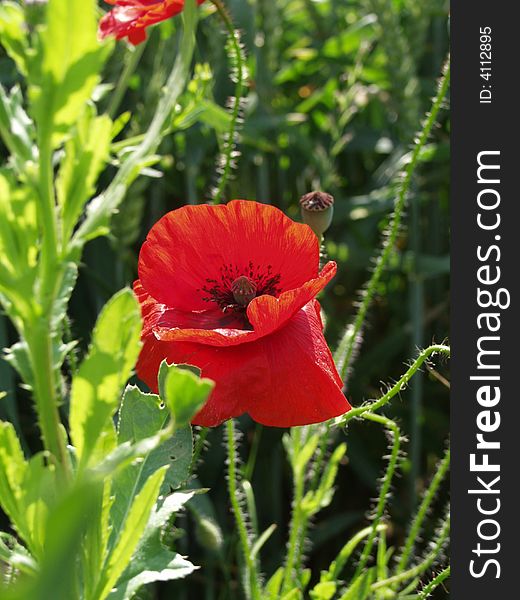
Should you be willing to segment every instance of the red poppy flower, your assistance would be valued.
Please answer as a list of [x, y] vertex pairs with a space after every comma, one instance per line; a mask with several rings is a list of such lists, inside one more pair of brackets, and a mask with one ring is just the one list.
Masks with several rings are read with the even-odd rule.
[[133, 287], [140, 302], [144, 321], [142, 337], [144, 343], [137, 364], [137, 374], [156, 393], [158, 369], [163, 359], [170, 363], [186, 363], [199, 367], [204, 375], [217, 383], [207, 403], [194, 419], [194, 424], [214, 426], [232, 417], [247, 413], [257, 422], [267, 425], [285, 427], [320, 422], [344, 413], [351, 408], [341, 390], [342, 384], [324, 337], [319, 304], [314, 298], [336, 273], [336, 263], [330, 262], [318, 273], [319, 241], [309, 227], [292, 221], [276, 208], [251, 201], [235, 200], [226, 205], [186, 206], [168, 213], [153, 226], [140, 252], [138, 269], [139, 277]]
[[[127, 37], [133, 45], [138, 45], [146, 39], [146, 28], [180, 13], [184, 7], [184, 0], [104, 0], [108, 3], [116, 6], [100, 20], [98, 33], [101, 39], [111, 35], [118, 40]], [[199, 5], [205, 0], [197, 0]]]

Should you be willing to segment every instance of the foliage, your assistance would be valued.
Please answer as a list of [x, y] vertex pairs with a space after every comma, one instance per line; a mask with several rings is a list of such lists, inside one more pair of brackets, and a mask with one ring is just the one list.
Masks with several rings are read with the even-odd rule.
[[[0, 343], [7, 348], [0, 370], [5, 397], [0, 396], [0, 506], [7, 517], [0, 538], [0, 573], [6, 583], [2, 598], [147, 598], [160, 589], [176, 597], [342, 600], [423, 599], [441, 591], [450, 573], [444, 555], [449, 536], [449, 514], [441, 497], [451, 455], [443, 448], [447, 410], [422, 401], [444, 396], [431, 358], [449, 356], [449, 346], [428, 341], [446, 335], [446, 259], [447, 125], [443, 112], [449, 90], [449, 61], [442, 67], [446, 45], [446, 5], [440, 0], [421, 6], [408, 0], [309, 1], [303, 0], [207, 2], [198, 9], [188, 0], [182, 15], [155, 28], [146, 45], [135, 49], [96, 39], [99, 6], [92, 0], [50, 0], [42, 5], [7, 0], [0, 5], [0, 153], [0, 274]], [[198, 430], [193, 444], [190, 420], [214, 385], [182, 365], [161, 365], [158, 396], [128, 383], [139, 351], [140, 321], [138, 304], [127, 286], [135, 275], [135, 252], [151, 224], [167, 210], [184, 203], [243, 197], [273, 202], [296, 218], [297, 197], [312, 188], [322, 188], [336, 196], [335, 220], [322, 249], [340, 265], [340, 275], [325, 304], [329, 336], [354, 409], [334, 422], [277, 432], [264, 431], [243, 419], [225, 424], [227, 463], [218, 442], [221, 431]], [[381, 480], [377, 483], [381, 428], [388, 438], [389, 453]], [[403, 358], [426, 346], [400, 377]], [[411, 456], [406, 458], [402, 429], [411, 431]], [[376, 499], [368, 527], [362, 513], [373, 495]], [[381, 379], [397, 381], [378, 394]], [[430, 381], [422, 376], [424, 365], [435, 375]], [[404, 472], [406, 485], [397, 485], [397, 472]], [[36, 414], [41, 440], [32, 425]]]

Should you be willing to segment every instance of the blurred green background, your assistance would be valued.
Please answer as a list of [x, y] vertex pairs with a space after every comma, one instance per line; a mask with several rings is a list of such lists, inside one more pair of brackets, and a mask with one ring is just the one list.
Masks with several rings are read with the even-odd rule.
[[[243, 102], [238, 162], [226, 197], [253, 199], [277, 206], [298, 220], [298, 197], [314, 188], [335, 195], [335, 219], [325, 238], [328, 257], [338, 262], [339, 271], [321, 299], [327, 314], [327, 339], [334, 348], [345, 326], [352, 320], [360, 292], [370, 273], [392, 211], [397, 181], [416, 131], [430, 103], [448, 48], [448, 3], [443, 0], [321, 0], [225, 0], [243, 41], [249, 73], [249, 91]], [[70, 305], [71, 337], [81, 340], [78, 355], [85, 351], [97, 313], [112, 294], [135, 279], [139, 247], [152, 224], [166, 212], [184, 204], [208, 201], [216, 178], [216, 160], [230, 119], [224, 108], [233, 92], [222, 24], [208, 3], [202, 6], [193, 82], [183, 95], [172, 122], [172, 132], [160, 146], [161, 161], [134, 184], [113, 222], [112, 235], [87, 245], [80, 277]], [[347, 396], [354, 406], [379, 395], [381, 389], [402, 374], [417, 348], [445, 340], [449, 330], [449, 113], [445, 112], [422, 158], [398, 244], [372, 307], [357, 360], [347, 380]], [[142, 594], [143, 598], [220, 599], [240, 597], [225, 479], [221, 427], [211, 431], [198, 473], [201, 486], [210, 488], [203, 510], [212, 512], [224, 535], [221, 549], [212, 549], [212, 531], [203, 530], [189, 511], [175, 523], [178, 549], [203, 568], [185, 581], [161, 585]], [[394, 489], [391, 541], [400, 541], [416, 501], [443, 450], [449, 428], [449, 391], [438, 376], [449, 378], [442, 363], [435, 373], [424, 372], [388, 411], [398, 418], [410, 439], [403, 475]], [[315, 576], [326, 567], [349, 535], [361, 527], [376, 491], [387, 443], [380, 429], [367, 423], [353, 423], [347, 432], [348, 462], [340, 471], [336, 496], [310, 532], [309, 560]], [[153, 29], [147, 44], [136, 51], [118, 43], [106, 70], [105, 81], [115, 86], [128, 73], [120, 104], [110, 89], [99, 90], [108, 111], [131, 114], [120, 139], [141, 133], [151, 118], [164, 81], [174, 61], [177, 20], [171, 20]], [[291, 480], [281, 441], [282, 430], [261, 428], [245, 417], [240, 422], [244, 463], [252, 475], [261, 530], [275, 522], [279, 527], [263, 549], [263, 560], [270, 575], [283, 556], [290, 510]], [[0, 417], [18, 421], [28, 447], [38, 449], [39, 436], [31, 403], [7, 363], [0, 361], [0, 378], [9, 395], [0, 406]], [[14, 67], [0, 49], [1, 83], [7, 87], [17, 82]], [[15, 341], [13, 329], [0, 315], [0, 345], [6, 347]], [[109, 168], [100, 182], [105, 185], [112, 175]], [[436, 597], [447, 597], [442, 589]]]

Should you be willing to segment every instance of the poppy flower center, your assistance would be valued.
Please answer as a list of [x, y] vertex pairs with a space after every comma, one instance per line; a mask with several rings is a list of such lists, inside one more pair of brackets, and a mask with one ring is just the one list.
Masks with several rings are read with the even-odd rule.
[[257, 288], [254, 282], [246, 276], [240, 276], [232, 282], [231, 289], [234, 298], [237, 304], [241, 306], [247, 306], [252, 299], [256, 297]]
[[198, 290], [204, 294], [203, 298], [204, 302], [214, 302], [226, 313], [231, 311], [245, 316], [245, 310], [250, 302], [256, 297], [263, 295], [278, 296], [282, 291], [279, 285], [281, 278], [280, 274], [273, 273], [272, 265], [263, 266], [255, 265], [251, 261], [246, 267], [240, 268], [232, 264], [227, 264], [220, 268], [219, 278], [206, 279], [206, 285]]

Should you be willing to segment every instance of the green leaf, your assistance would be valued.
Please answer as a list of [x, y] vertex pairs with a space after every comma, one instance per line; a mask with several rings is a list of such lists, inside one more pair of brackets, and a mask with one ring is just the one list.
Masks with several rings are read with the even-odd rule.
[[18, 4], [5, 0], [0, 5], [0, 43], [5, 49], [8, 55], [12, 58], [21, 74], [26, 75], [26, 59], [28, 46], [27, 41], [27, 30], [23, 8]]
[[30, 360], [29, 350], [26, 341], [19, 341], [9, 348], [5, 349], [3, 358], [19, 373], [27, 388], [32, 388], [33, 382], [32, 369]]
[[29, 544], [31, 537], [20, 505], [20, 501], [25, 474], [27, 470], [27, 463], [14, 428], [11, 423], [0, 421], [0, 505], [21, 537]]
[[29, 70], [30, 94], [33, 113], [42, 137], [53, 134], [54, 144], [58, 144], [70, 126], [74, 124], [83, 111], [99, 80], [100, 72], [107, 55], [108, 46], [99, 44], [97, 37], [96, 4], [94, 0], [49, 0], [47, 7], [47, 24], [40, 34], [39, 50], [31, 61]]
[[[215, 508], [211, 500], [207, 494], [197, 494], [192, 499], [187, 506], [189, 511], [196, 523], [196, 528], [195, 533], [198, 543], [209, 550], [215, 552], [221, 552], [223, 549], [223, 533], [218, 523]], [[195, 478], [190, 478], [190, 488], [201, 489], [200, 482]]]
[[[188, 477], [192, 455], [192, 437], [190, 426], [178, 430], [159, 446], [154, 448], [140, 460], [133, 463], [120, 471], [114, 478], [112, 492], [115, 497], [112, 512], [113, 538], [117, 539], [125, 517], [134, 498], [141, 490], [146, 482], [159, 468], [168, 467], [160, 493], [165, 494], [177, 487]], [[144, 439], [151, 438], [165, 428], [170, 419], [169, 413], [157, 395], [144, 393], [134, 386], [128, 386], [125, 391], [119, 415], [117, 438], [118, 446], [127, 443], [135, 444]]]
[[51, 598], [77, 598], [77, 592], [75, 592], [78, 561], [77, 561], [84, 538], [85, 531], [95, 514], [95, 504], [101, 486], [100, 482], [81, 482], [61, 497], [58, 503], [54, 506], [45, 523], [45, 528], [47, 532], [43, 558], [41, 562], [41, 574], [30, 591], [24, 596], [33, 600], [47, 600]]
[[214, 387], [214, 382], [206, 378], [201, 378], [196, 375], [188, 368], [184, 368], [174, 365], [169, 365], [163, 360], [159, 370], [159, 390], [161, 398], [169, 408], [174, 420], [174, 424], [175, 428], [180, 428], [189, 424], [193, 418], [204, 405]]
[[118, 582], [116, 588], [109, 596], [109, 600], [129, 600], [142, 585], [156, 581], [164, 581], [186, 577], [197, 568], [193, 564], [176, 553], [166, 548], [161, 542], [162, 530], [172, 515], [179, 511], [181, 507], [193, 497], [194, 491], [188, 492], [176, 492], [167, 497], [159, 508], [154, 509], [151, 515], [138, 547], [129, 565]]
[[375, 579], [375, 568], [370, 568], [355, 579], [341, 597], [340, 600], [367, 600], [370, 596], [371, 592], [370, 588]]
[[43, 557], [45, 540], [48, 533], [45, 525], [49, 515], [50, 508], [55, 502], [55, 473], [54, 466], [50, 464], [48, 455], [41, 451], [30, 459], [25, 470], [19, 504], [24, 514], [24, 520], [30, 533], [30, 548], [37, 561]]
[[36, 198], [29, 188], [20, 184], [8, 170], [0, 168], [0, 291], [8, 295], [9, 300], [13, 303], [14, 314], [25, 312], [32, 296], [32, 290], [36, 274], [38, 257], [37, 238], [37, 213]]
[[283, 580], [284, 571], [284, 567], [279, 567], [273, 574], [266, 584], [265, 588], [265, 592], [270, 600], [274, 600], [279, 598], [279, 596]]
[[103, 445], [106, 438], [115, 442], [115, 433], [111, 419], [119, 405], [121, 389], [129, 378], [138, 356], [141, 325], [140, 311], [136, 298], [131, 290], [125, 289], [116, 294], [106, 305], [102, 311], [95, 326], [91, 345], [88, 355], [79, 368], [72, 382], [71, 395], [70, 420], [71, 436], [81, 465], [85, 467], [97, 446], [101, 455], [105, 455], [113, 448], [113, 444]]
[[54, 466], [47, 464], [48, 460], [44, 453], [37, 454], [28, 461], [26, 461], [14, 428], [11, 423], [0, 422], [0, 506], [9, 517], [14, 527], [20, 536], [24, 540], [34, 557], [39, 559], [43, 554], [43, 546], [45, 538], [45, 524], [49, 511], [49, 507], [54, 499]]
[[77, 123], [74, 133], [65, 145], [65, 154], [56, 183], [57, 197], [62, 209], [63, 240], [68, 241], [81, 214], [83, 207], [95, 192], [97, 178], [108, 160], [112, 135], [112, 120], [106, 115], [97, 118], [94, 107], [88, 107]]
[[38, 566], [25, 547], [19, 544], [15, 537], [7, 533], [0, 532], [0, 562], [3, 562], [9, 565], [18, 571], [30, 575], [36, 574], [38, 570]]
[[302, 510], [310, 517], [329, 505], [332, 500], [334, 492], [333, 488], [340, 462], [345, 454], [347, 448], [346, 444], [343, 443], [337, 446], [327, 463], [326, 469], [322, 475], [319, 485], [316, 491], [309, 491], [305, 496], [301, 505]]
[[0, 84], [0, 135], [12, 156], [11, 157], [18, 173], [24, 172], [26, 162], [36, 162], [36, 151], [33, 141], [35, 138], [35, 132], [33, 124], [23, 107], [23, 99], [19, 86], [14, 86], [8, 94], [5, 90]]
[[92, 517], [89, 521], [85, 534], [82, 557], [82, 570], [84, 585], [84, 598], [92, 598], [97, 579], [103, 567], [104, 562], [107, 555], [108, 546], [108, 542], [111, 530], [110, 517], [110, 511], [113, 500], [113, 496], [111, 496], [111, 482], [109, 478], [106, 478], [102, 486], [96, 491], [97, 495], [94, 505]]
[[94, 597], [100, 600], [106, 598], [127, 566], [142, 536], [160, 492], [161, 487], [168, 467], [162, 467], [150, 477], [134, 500], [125, 519], [119, 538], [101, 573]]
[[310, 594], [311, 600], [331, 600], [336, 592], [336, 583], [331, 581], [325, 582], [320, 582], [311, 590]]

